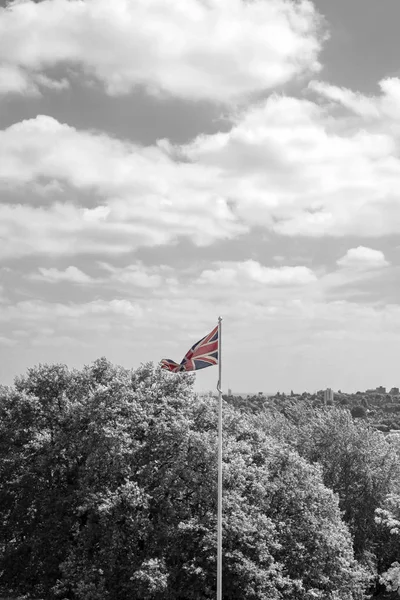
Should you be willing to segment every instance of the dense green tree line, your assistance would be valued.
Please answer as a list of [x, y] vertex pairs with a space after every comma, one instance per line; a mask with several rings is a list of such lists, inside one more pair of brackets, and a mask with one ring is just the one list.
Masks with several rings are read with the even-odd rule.
[[[79, 371], [60, 365], [43, 365], [30, 370], [11, 387], [0, 387], [0, 584], [6, 589], [47, 599], [96, 600], [204, 600], [215, 597], [216, 571], [216, 454], [217, 410], [215, 398], [197, 398], [192, 389], [193, 379], [186, 375], [171, 375], [147, 365], [135, 371], [121, 369], [102, 359]], [[399, 557], [400, 501], [395, 483], [397, 478], [397, 453], [381, 434], [353, 420], [347, 411], [293, 406], [284, 411], [261, 406], [257, 413], [224, 403], [224, 554], [223, 567], [224, 595], [225, 600], [361, 600], [380, 583], [394, 590], [400, 577], [395, 563]]]

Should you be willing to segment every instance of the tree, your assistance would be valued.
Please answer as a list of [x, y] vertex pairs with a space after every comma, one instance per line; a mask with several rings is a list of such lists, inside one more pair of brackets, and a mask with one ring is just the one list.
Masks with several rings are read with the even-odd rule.
[[374, 524], [375, 510], [381, 506], [392, 488], [393, 482], [398, 475], [398, 463], [394, 450], [381, 433], [368, 427], [363, 421], [354, 421], [347, 410], [339, 409], [329, 409], [314, 411], [306, 410], [292, 410], [288, 417], [292, 424], [285, 430], [287, 438], [300, 454], [310, 462], [321, 464], [324, 484], [339, 495], [341, 510], [353, 536], [356, 556], [360, 557], [365, 552], [373, 549]]
[[400, 552], [400, 497], [399, 493], [393, 493], [388, 495], [381, 508], [378, 508], [375, 513], [375, 521], [376, 527], [375, 540], [377, 552], [377, 572], [380, 576], [390, 569], [394, 562], [398, 560]]
[[[173, 376], [147, 364], [135, 372], [117, 367], [102, 359], [80, 371], [70, 371], [63, 365], [39, 366], [17, 381], [15, 387], [0, 389], [0, 517], [1, 529], [0, 568], [3, 583], [22, 592], [35, 592], [47, 598], [83, 600], [204, 600], [215, 597], [216, 561], [216, 455], [217, 413], [214, 398], [197, 398], [192, 389], [193, 378], [184, 374]], [[366, 574], [354, 560], [350, 534], [342, 521], [336, 497], [324, 485], [319, 467], [310, 465], [283, 442], [266, 435], [254, 418], [225, 404], [224, 427], [224, 599], [241, 598], [248, 600], [347, 600], [361, 598]]]
[[353, 418], [365, 418], [365, 417], [367, 413], [365, 406], [358, 405], [353, 407], [352, 407], [350, 412]]

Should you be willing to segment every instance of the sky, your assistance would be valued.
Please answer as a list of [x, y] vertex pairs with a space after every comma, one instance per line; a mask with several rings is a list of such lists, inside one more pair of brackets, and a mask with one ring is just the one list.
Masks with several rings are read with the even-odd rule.
[[[314, 0], [84, 0], [0, 1], [0, 382], [8, 384], [35, 364], [61, 362], [78, 369], [102, 356], [128, 368], [167, 357], [179, 362], [191, 345], [210, 331], [222, 316], [222, 386], [238, 392], [314, 391], [328, 387], [351, 392], [381, 385], [399, 386], [400, 312], [400, 85], [399, 1], [395, 0]], [[196, 373], [196, 390], [215, 389], [218, 370], [214, 367]]]

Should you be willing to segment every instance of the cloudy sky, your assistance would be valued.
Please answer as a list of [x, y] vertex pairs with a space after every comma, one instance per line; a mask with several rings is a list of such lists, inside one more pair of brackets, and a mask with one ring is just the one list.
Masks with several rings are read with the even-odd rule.
[[[223, 385], [237, 391], [312, 391], [326, 386], [349, 391], [380, 385], [399, 385], [400, 313], [400, 77], [399, 0], [350, 0], [139, 0], [18, 0], [0, 4], [0, 381], [6, 383], [38, 362], [61, 362], [80, 367], [104, 355], [117, 364], [134, 367], [166, 357], [179, 361], [191, 345], [213, 328], [219, 314], [223, 317]], [[197, 389], [212, 389], [218, 376], [215, 367], [198, 373]]]

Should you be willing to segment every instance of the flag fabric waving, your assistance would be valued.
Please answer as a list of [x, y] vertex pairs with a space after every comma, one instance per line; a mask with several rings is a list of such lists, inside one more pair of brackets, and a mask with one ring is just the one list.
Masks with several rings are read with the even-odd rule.
[[192, 346], [183, 359], [180, 364], [170, 359], [163, 359], [161, 362], [161, 368], [174, 373], [185, 371], [192, 371], [201, 369], [218, 364], [218, 326], [216, 326], [210, 333]]

